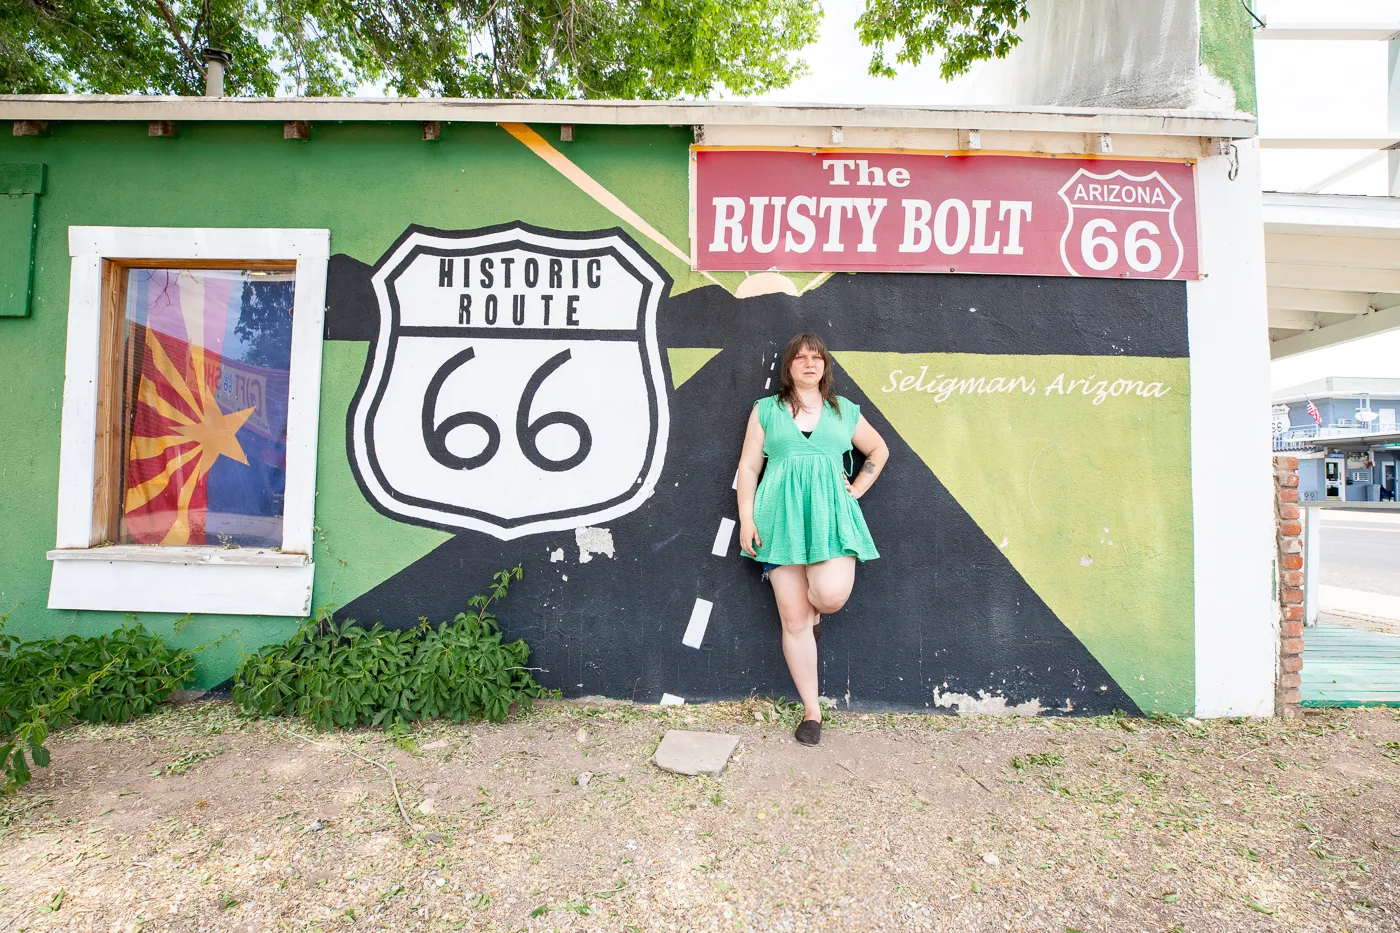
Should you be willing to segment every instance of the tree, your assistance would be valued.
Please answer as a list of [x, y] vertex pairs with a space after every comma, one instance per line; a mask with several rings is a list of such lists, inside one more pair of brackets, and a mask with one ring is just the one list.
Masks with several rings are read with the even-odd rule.
[[866, 0], [866, 7], [856, 24], [861, 43], [874, 48], [869, 68], [871, 75], [894, 77], [895, 69], [886, 58], [886, 46], [892, 46], [894, 61], [899, 64], [916, 65], [937, 49], [943, 49], [940, 72], [945, 81], [966, 73], [974, 62], [1006, 56], [1021, 40], [1013, 30], [1027, 19], [1027, 0], [988, 0], [981, 2], [966, 0]]
[[732, 94], [753, 94], [784, 86], [806, 71], [796, 52], [815, 40], [821, 15], [818, 0], [106, 0], [0, 0], [0, 93], [140, 93], [198, 95], [204, 86], [200, 50], [208, 44], [233, 53], [224, 88], [229, 95], [341, 95], [362, 84], [378, 84], [399, 95], [513, 98], [662, 98], [709, 95], [721, 88]]

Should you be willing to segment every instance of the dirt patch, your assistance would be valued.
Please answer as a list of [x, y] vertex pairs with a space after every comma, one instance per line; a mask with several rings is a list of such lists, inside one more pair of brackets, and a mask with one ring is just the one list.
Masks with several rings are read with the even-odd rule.
[[[204, 702], [119, 728], [77, 727], [52, 740], [53, 765], [20, 795], [0, 801], [0, 929], [36, 931], [689, 930], [1210, 931], [1392, 931], [1400, 927], [1400, 720], [1393, 711], [1336, 711], [1296, 720], [1160, 723], [1142, 720], [838, 715], [817, 750], [796, 746], [781, 712], [762, 702], [668, 709], [547, 703], [508, 725], [428, 726], [400, 739], [372, 732], [311, 734], [303, 725], [246, 721], [228, 703]], [[722, 778], [685, 778], [659, 771], [647, 762], [666, 727], [717, 729], [741, 736], [738, 754]], [[385, 773], [376, 766], [288, 734], [284, 725], [391, 767], [413, 826], [404, 825]]]

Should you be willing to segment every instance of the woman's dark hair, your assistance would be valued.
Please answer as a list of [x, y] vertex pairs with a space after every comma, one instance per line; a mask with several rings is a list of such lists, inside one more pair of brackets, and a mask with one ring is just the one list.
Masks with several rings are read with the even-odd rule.
[[791, 373], [791, 366], [798, 353], [804, 348], [818, 353], [824, 361], [823, 374], [818, 385], [818, 389], [826, 403], [831, 405], [836, 414], [840, 416], [839, 403], [835, 390], [834, 362], [831, 354], [821, 337], [812, 333], [799, 333], [789, 340], [783, 352], [780, 370], [780, 383], [778, 395], [788, 406], [794, 418], [801, 404]]

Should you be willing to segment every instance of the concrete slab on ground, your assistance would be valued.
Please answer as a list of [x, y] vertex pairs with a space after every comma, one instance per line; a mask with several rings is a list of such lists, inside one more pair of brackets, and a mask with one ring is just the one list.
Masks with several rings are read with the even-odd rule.
[[739, 736], [720, 733], [679, 730], [667, 730], [653, 758], [655, 764], [664, 770], [690, 776], [702, 774], [715, 775], [722, 773], [739, 743]]

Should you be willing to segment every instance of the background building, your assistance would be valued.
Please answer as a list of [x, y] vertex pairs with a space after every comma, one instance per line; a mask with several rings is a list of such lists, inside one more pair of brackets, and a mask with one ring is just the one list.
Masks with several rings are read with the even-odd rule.
[[1315, 468], [1327, 470], [1305, 484], [1304, 492], [1316, 495], [1321, 484], [1321, 498], [1342, 501], [1394, 501], [1400, 448], [1400, 427], [1397, 423], [1397, 413], [1400, 409], [1400, 378], [1331, 377], [1274, 391], [1273, 398], [1274, 449], [1281, 452], [1318, 454], [1327, 459], [1327, 466], [1308, 465], [1304, 472]]

